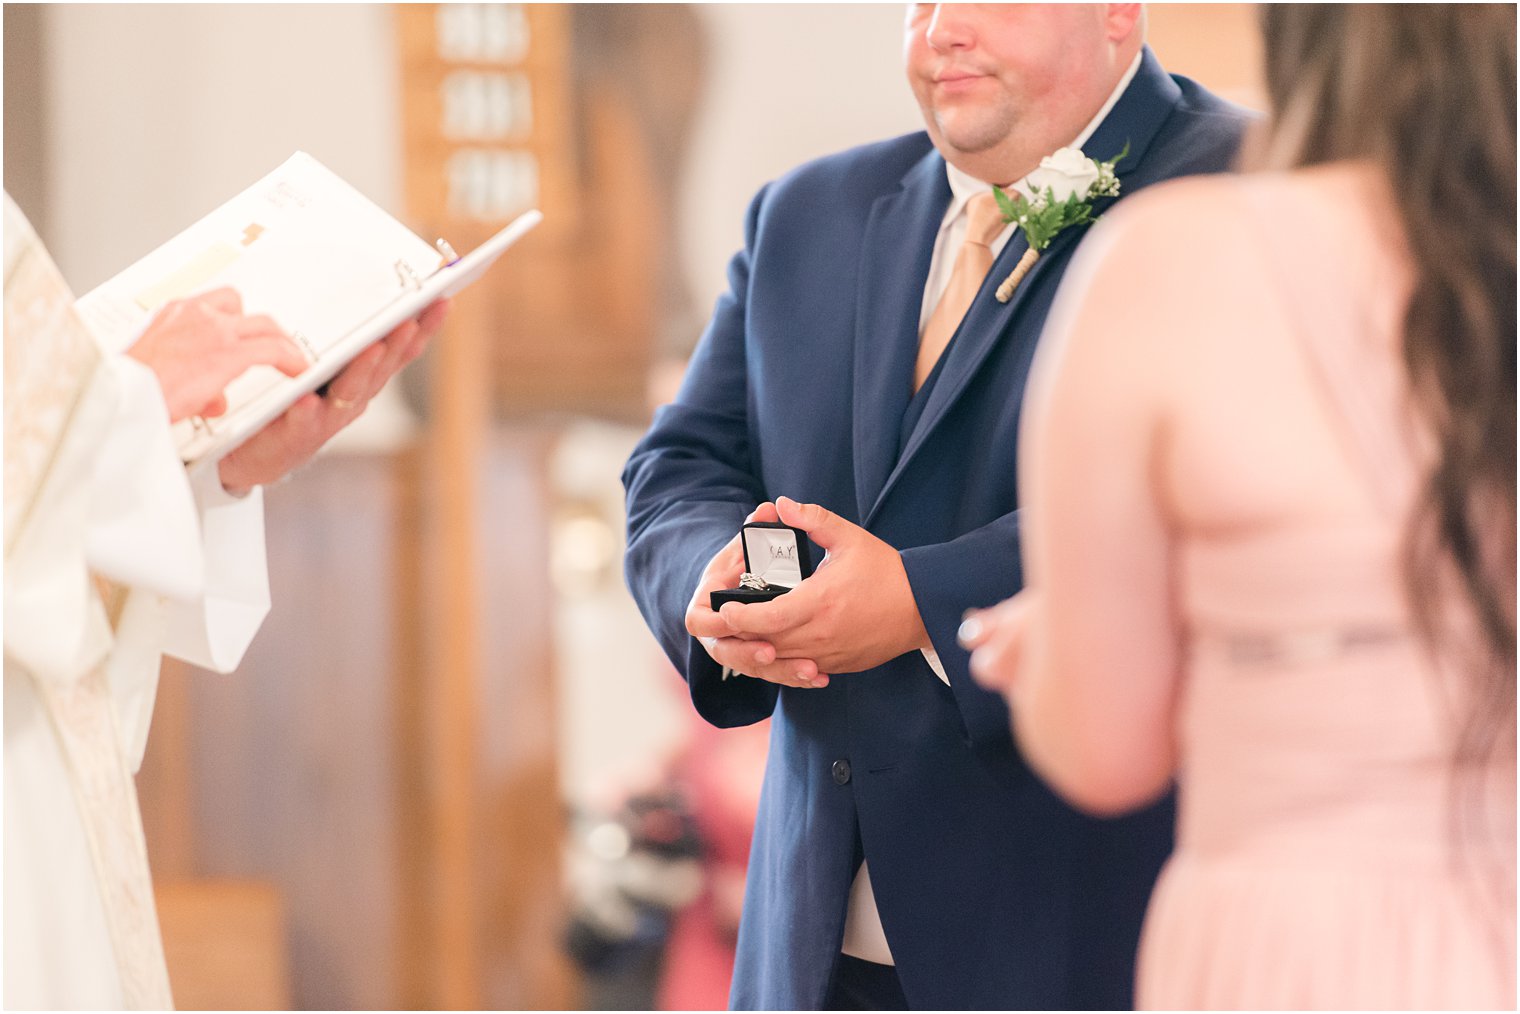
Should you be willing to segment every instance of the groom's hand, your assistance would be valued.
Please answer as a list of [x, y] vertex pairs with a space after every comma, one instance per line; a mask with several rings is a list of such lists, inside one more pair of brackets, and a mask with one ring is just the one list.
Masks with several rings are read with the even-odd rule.
[[[775, 647], [765, 640], [754, 635], [737, 633], [723, 617], [711, 609], [710, 592], [737, 587], [744, 569], [744, 559], [741, 535], [737, 536], [716, 554], [703, 573], [685, 614], [685, 624], [689, 633], [697, 638], [709, 655], [720, 664], [737, 672], [782, 685], [813, 688], [827, 686], [828, 676], [821, 673], [816, 663], [806, 657], [779, 658]], [[760, 505], [745, 521], [775, 522], [778, 518], [776, 507], [768, 502]], [[754, 605], [742, 606], [735, 604], [735, 608], [754, 608]]]
[[718, 618], [726, 623], [733, 638], [758, 638], [775, 652], [778, 659], [810, 659], [823, 673], [860, 672], [911, 651], [931, 645], [898, 551], [882, 540], [820, 506], [798, 503], [782, 496], [775, 504], [781, 521], [806, 532], [828, 554], [814, 574], [791, 591], [767, 603], [725, 604]]

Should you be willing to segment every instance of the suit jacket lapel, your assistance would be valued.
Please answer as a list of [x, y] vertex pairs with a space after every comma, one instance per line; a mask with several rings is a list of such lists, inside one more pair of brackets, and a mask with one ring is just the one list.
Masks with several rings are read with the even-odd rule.
[[[869, 525], [900, 475], [963, 392], [1011, 324], [1051, 264], [1076, 243], [1087, 228], [1063, 231], [1050, 245], [1022, 281], [1007, 305], [995, 301], [995, 288], [1009, 275], [1029, 246], [1021, 230], [1014, 235], [1002, 251], [947, 350], [943, 367], [921, 418], [868, 510], [862, 507], [862, 524]], [[1146, 47], [1134, 79], [1082, 150], [1102, 160], [1114, 157], [1128, 144], [1130, 153], [1117, 169], [1121, 184], [1138, 169], [1151, 143], [1179, 99], [1182, 92]], [[1098, 212], [1112, 201], [1099, 202]], [[860, 437], [857, 413], [857, 448]]]
[[900, 424], [910, 399], [918, 344], [918, 321], [935, 239], [951, 196], [942, 158], [932, 150], [904, 176], [900, 188], [879, 198], [874, 204], [864, 233], [857, 301], [853, 391], [853, 429], [855, 481], [860, 518], [877, 499], [898, 454]]
[[1128, 143], [1129, 155], [1116, 168], [1120, 179], [1135, 172], [1141, 164], [1151, 144], [1182, 95], [1181, 89], [1159, 64], [1148, 46], [1142, 52], [1141, 65], [1131, 83], [1109, 114], [1083, 146], [1083, 150], [1094, 158], [1105, 160], [1115, 157]]
[[1008, 303], [997, 302], [994, 291], [1012, 271], [1028, 248], [1026, 236], [1020, 231], [1013, 235], [998, 256], [944, 354], [946, 358], [922, 415], [870, 509], [863, 514], [864, 524], [868, 526], [899, 477], [937, 424], [961, 393], [1000, 339], [1056, 250], [1068, 236], [1059, 236], [1025, 276]]

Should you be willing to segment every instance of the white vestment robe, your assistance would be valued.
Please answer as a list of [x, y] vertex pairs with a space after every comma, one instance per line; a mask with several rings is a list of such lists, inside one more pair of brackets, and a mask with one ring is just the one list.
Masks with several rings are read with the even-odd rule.
[[269, 607], [260, 491], [240, 500], [225, 495], [212, 470], [193, 487], [175, 452], [162, 395], [152, 371], [115, 350], [102, 350], [74, 312], [72, 296], [28, 224], [7, 196], [4, 221], [4, 1003], [7, 1008], [167, 1008], [171, 1002], [132, 776], [142, 760], [163, 651], [218, 672], [236, 667]]

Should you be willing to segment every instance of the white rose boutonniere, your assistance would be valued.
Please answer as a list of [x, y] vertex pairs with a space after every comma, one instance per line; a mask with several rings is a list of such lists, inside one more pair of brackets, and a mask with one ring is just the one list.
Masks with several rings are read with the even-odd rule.
[[1114, 167], [1127, 156], [1130, 147], [1127, 143], [1123, 150], [1112, 159], [1102, 162], [1090, 158], [1076, 148], [1064, 148], [1043, 159], [1037, 168], [1009, 194], [997, 187], [993, 188], [1004, 221], [1016, 223], [1024, 230], [1029, 247], [1010, 276], [997, 289], [996, 298], [1006, 304], [1011, 298], [1013, 291], [1057, 234], [1069, 226], [1089, 225], [1096, 220], [1092, 206], [1099, 197], [1117, 197], [1121, 189]]
[[1064, 202], [1074, 195], [1086, 195], [1100, 175], [1099, 165], [1076, 148], [1062, 148], [1052, 155], [1042, 159], [1038, 168], [1031, 173], [1015, 188], [1031, 201], [1048, 191], [1055, 202]]

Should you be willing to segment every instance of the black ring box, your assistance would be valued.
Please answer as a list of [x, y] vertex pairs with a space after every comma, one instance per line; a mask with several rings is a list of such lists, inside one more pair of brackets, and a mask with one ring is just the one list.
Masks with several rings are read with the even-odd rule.
[[741, 542], [744, 550], [746, 571], [766, 581], [771, 586], [764, 590], [739, 587], [710, 592], [711, 607], [715, 612], [728, 602], [752, 603], [770, 601], [790, 590], [813, 573], [810, 545], [805, 531], [777, 522], [752, 522], [744, 525], [741, 531]]

